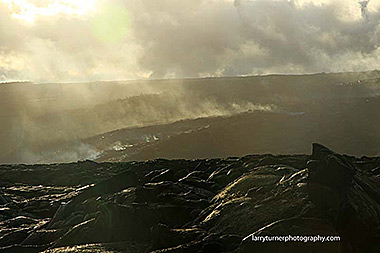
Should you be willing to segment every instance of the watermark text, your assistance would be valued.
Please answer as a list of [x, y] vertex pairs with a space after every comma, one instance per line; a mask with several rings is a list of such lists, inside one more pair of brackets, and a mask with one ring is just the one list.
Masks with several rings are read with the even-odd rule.
[[306, 243], [310, 242], [314, 243], [321, 242], [321, 243], [328, 242], [338, 242], [341, 240], [340, 236], [330, 236], [312, 235], [308, 236], [302, 235], [294, 235], [274, 236], [261, 236], [251, 235], [252, 241], [265, 243], [266, 242], [302, 242]]

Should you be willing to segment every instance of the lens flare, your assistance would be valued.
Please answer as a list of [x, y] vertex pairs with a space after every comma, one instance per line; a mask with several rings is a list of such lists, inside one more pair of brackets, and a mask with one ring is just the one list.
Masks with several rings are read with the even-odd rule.
[[117, 43], [122, 41], [125, 37], [127, 33], [129, 24], [129, 14], [125, 6], [116, 4], [111, 4], [109, 5], [105, 5], [100, 8], [98, 12], [94, 15], [92, 24], [93, 26], [93, 31], [96, 37], [101, 41], [107, 43]]

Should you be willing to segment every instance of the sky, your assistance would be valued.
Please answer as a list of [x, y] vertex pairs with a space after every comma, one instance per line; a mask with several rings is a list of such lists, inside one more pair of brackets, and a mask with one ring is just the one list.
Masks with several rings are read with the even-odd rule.
[[159, 78], [238, 76], [279, 73], [304, 73], [358, 71], [380, 69], [380, 50], [379, 46], [380, 30], [380, 0], [370, 0], [365, 17], [361, 14], [361, 10], [357, 0], [250, 0], [79, 0], [0, 0], [0, 81], [25, 80], [36, 82], [65, 82]]

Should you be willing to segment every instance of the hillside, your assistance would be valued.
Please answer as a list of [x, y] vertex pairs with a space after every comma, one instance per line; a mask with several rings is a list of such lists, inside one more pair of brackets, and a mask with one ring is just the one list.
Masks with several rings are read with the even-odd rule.
[[[238, 113], [216, 117], [210, 117], [193, 120], [185, 120], [174, 123], [157, 125], [149, 127], [131, 128], [105, 133], [83, 141], [102, 152], [99, 156], [98, 161], [106, 161], [141, 160], [159, 158], [185, 158], [189, 159], [198, 158], [236, 156], [240, 156], [255, 153], [294, 154], [307, 152], [309, 143], [314, 142], [324, 143], [341, 152], [353, 155], [379, 155], [380, 133], [377, 126], [380, 118], [376, 108], [380, 108], [380, 96], [368, 88], [371, 83], [378, 85], [378, 80], [368, 80], [355, 85], [350, 84], [326, 86], [323, 95], [308, 98], [304, 96], [287, 95], [267, 108], [254, 108], [242, 113]], [[304, 91], [305, 95], [309, 93]]]
[[[0, 87], [0, 110], [1, 124], [0, 140], [3, 144], [0, 149], [0, 163], [35, 163], [66, 162], [84, 159], [107, 159], [110, 146], [138, 145], [130, 154], [116, 154], [115, 160], [123, 160], [165, 157], [180, 158], [182, 154], [185, 158], [206, 157], [206, 152], [202, 156], [196, 151], [170, 152], [164, 145], [174, 148], [181, 144], [181, 138], [191, 137], [193, 144], [186, 145], [191, 149], [205, 139], [205, 149], [216, 151], [208, 154], [214, 157], [255, 153], [282, 153], [307, 152], [308, 143], [315, 141], [326, 142], [337, 150], [355, 155], [368, 154], [376, 154], [373, 149], [379, 143], [378, 131], [372, 128], [377, 122], [377, 98], [379, 94], [379, 71], [372, 72], [304, 75], [278, 75], [247, 77], [155, 80], [141, 81], [81, 83], [71, 84], [33, 84], [27, 83], [5, 84]], [[292, 140], [299, 139], [300, 146], [296, 149], [275, 144], [270, 138], [285, 139], [292, 135]], [[155, 139], [154, 134], [160, 134], [161, 138], [158, 142], [160, 152], [148, 156], [144, 153], [153, 152], [152, 146], [145, 152], [147, 139]], [[368, 143], [368, 149], [362, 147], [356, 153], [351, 149], [358, 141], [348, 142], [350, 133], [358, 133], [357, 139]], [[113, 143], [107, 140], [107, 146], [95, 140], [116, 132], [119, 139], [112, 138]], [[231, 144], [231, 149], [218, 146], [218, 140], [224, 131], [226, 142]], [[261, 143], [265, 140], [253, 139], [257, 136], [268, 136], [268, 146], [259, 149], [255, 142]], [[230, 125], [237, 125], [235, 133], [223, 128], [223, 124]], [[245, 138], [249, 144], [243, 144], [243, 140], [232, 140], [239, 133], [239, 138]], [[136, 132], [144, 132], [145, 137], [132, 135]], [[179, 126], [174, 132], [172, 126]], [[296, 139], [294, 133], [301, 133]], [[155, 128], [158, 132], [148, 132]], [[215, 137], [203, 137], [204, 134]], [[168, 135], [173, 140], [167, 141]], [[120, 132], [127, 134], [124, 138]], [[183, 133], [190, 131], [190, 135]]]

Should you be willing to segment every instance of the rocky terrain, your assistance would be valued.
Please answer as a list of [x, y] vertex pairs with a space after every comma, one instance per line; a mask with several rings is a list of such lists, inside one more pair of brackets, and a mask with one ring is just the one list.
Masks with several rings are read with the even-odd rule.
[[[67, 164], [37, 165], [0, 165], [0, 252], [7, 252], [380, 252], [380, 157], [355, 157], [338, 154], [319, 144], [313, 144], [312, 155], [252, 155], [219, 159], [168, 160], [158, 159], [150, 161], [115, 163], [98, 163], [89, 161]], [[253, 237], [272, 235], [315, 235], [340, 236], [340, 241], [320, 243], [288, 242], [265, 243], [254, 241]]]

